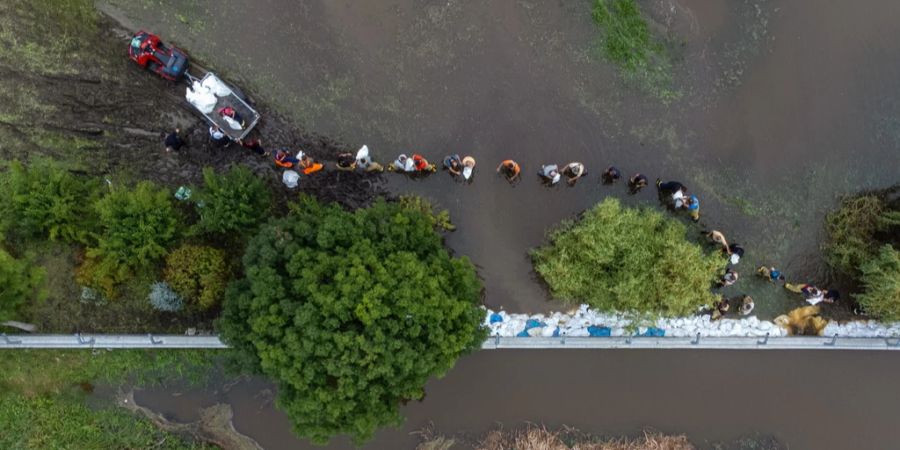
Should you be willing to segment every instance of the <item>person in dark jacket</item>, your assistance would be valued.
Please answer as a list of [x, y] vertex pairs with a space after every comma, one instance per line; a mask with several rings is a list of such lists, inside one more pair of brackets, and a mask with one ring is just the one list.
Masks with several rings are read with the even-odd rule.
[[165, 138], [164, 142], [165, 148], [167, 152], [178, 151], [186, 145], [184, 141], [180, 136], [181, 128], [176, 128], [173, 132], [169, 133]]

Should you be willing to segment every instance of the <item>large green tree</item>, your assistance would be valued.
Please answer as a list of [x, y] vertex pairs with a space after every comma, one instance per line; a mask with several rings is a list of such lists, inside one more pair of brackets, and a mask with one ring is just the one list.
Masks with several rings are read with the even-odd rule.
[[700, 246], [687, 241], [685, 225], [652, 209], [622, 207], [617, 199], [608, 198], [586, 212], [579, 221], [566, 223], [549, 234], [549, 244], [532, 252], [535, 269], [547, 283], [554, 296], [567, 302], [584, 302], [598, 309], [670, 315], [683, 315], [695, 312], [699, 306], [712, 304], [714, 297], [710, 290], [712, 284], [724, 268], [725, 261], [721, 256], [704, 252]]
[[406, 400], [422, 399], [427, 379], [445, 374], [461, 355], [477, 347], [485, 335], [479, 303], [481, 287], [472, 265], [466, 258], [453, 258], [447, 252], [426, 213], [379, 200], [370, 208], [347, 212], [334, 205], [323, 206], [305, 197], [286, 218], [271, 220], [249, 244], [244, 259], [245, 278], [230, 286], [219, 325], [222, 335], [246, 365], [274, 379], [279, 384], [279, 405], [292, 419], [297, 433], [321, 444], [336, 434], [350, 434], [359, 442], [368, 439], [379, 426], [400, 424], [399, 405]]

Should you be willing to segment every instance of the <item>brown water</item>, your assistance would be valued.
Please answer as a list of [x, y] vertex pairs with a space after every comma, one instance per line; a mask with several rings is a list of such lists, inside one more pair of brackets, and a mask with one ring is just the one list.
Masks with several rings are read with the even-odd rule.
[[[789, 449], [888, 449], [900, 446], [900, 429], [895, 425], [900, 393], [896, 388], [896, 374], [900, 372], [900, 359], [893, 353], [812, 351], [802, 352], [770, 351], [635, 351], [546, 350], [542, 351], [484, 351], [462, 359], [445, 379], [432, 381], [427, 387], [425, 400], [402, 408], [407, 420], [402, 428], [382, 430], [365, 448], [390, 450], [415, 448], [417, 431], [433, 423], [437, 432], [475, 436], [496, 426], [517, 427], [529, 421], [553, 427], [569, 425], [587, 432], [609, 435], [635, 435], [646, 426], [663, 432], [684, 433], [700, 447], [754, 433], [772, 435]], [[271, 387], [255, 379], [216, 393], [190, 391], [175, 397], [166, 389], [138, 392], [135, 401], [178, 420], [193, 420], [197, 409], [218, 402], [229, 402], [235, 410], [234, 426], [269, 450], [317, 448], [292, 436], [287, 418], [271, 404]], [[335, 449], [354, 448], [341, 438], [327, 447]]]
[[[488, 2], [384, 0], [378, 2], [259, 0], [125, 2], [110, 0], [126, 10], [134, 23], [168, 36], [309, 129], [343, 139], [352, 150], [365, 142], [382, 161], [402, 152], [420, 152], [436, 162], [447, 153], [473, 154], [479, 163], [473, 184], [455, 183], [444, 172], [416, 181], [389, 175], [392, 191], [425, 194], [450, 211], [459, 229], [446, 240], [458, 254], [470, 256], [485, 281], [487, 305], [528, 312], [565, 308], [550, 300], [532, 273], [527, 251], [540, 244], [547, 228], [612, 194], [634, 204], [655, 204], [652, 189], [630, 198], [622, 186], [600, 187], [595, 175], [608, 165], [683, 182], [702, 199], [703, 227], [719, 229], [749, 252], [739, 268], [746, 275], [758, 264], [778, 264], [793, 281], [828, 282], [818, 249], [822, 216], [839, 195], [900, 181], [900, 1], [640, 0], [654, 22], [654, 30], [670, 36], [675, 60], [672, 76], [681, 98], [667, 104], [621, 80], [617, 69], [598, 57], [589, 1], [499, 0]], [[898, 399], [894, 380], [900, 361], [888, 353], [677, 352], [546, 352], [483, 352], [463, 360], [445, 380], [431, 383], [426, 402], [406, 407], [406, 429], [381, 433], [372, 448], [408, 448], [416, 439], [407, 434], [433, 420], [441, 431], [481, 432], [496, 421], [512, 426], [525, 421], [570, 425], [602, 433], [633, 433], [647, 425], [702, 440], [728, 439], [753, 431], [775, 434], [792, 448], [894, 448], [898, 437], [892, 419]], [[254, 397], [262, 383], [243, 384], [222, 396], [236, 405], [237, 426], [269, 448], [298, 448], [284, 417]], [[533, 175], [540, 163], [582, 161], [594, 175], [573, 187], [542, 188]], [[753, 294], [760, 315], [776, 315], [799, 301], [764, 283], [746, 277], [731, 290]], [[493, 175], [495, 164], [510, 156], [524, 165], [524, 181], [512, 187]], [[189, 414], [196, 401], [172, 400], [156, 391], [142, 400], [173, 414]]]

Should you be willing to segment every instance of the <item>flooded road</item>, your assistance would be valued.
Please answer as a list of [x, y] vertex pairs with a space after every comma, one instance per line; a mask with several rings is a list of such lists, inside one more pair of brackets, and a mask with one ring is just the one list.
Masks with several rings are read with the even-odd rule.
[[[382, 430], [365, 448], [391, 450], [414, 448], [418, 438], [414, 433], [432, 423], [438, 432], [448, 434], [462, 433], [472, 439], [495, 426], [516, 427], [531, 422], [554, 427], [569, 425], [591, 433], [610, 435], [636, 435], [646, 426], [667, 433], [684, 433], [702, 449], [716, 442], [729, 442], [746, 435], [771, 435], [789, 449], [895, 449], [900, 438], [895, 411], [900, 398], [895, 375], [900, 372], [900, 359], [893, 353], [816, 351], [798, 352], [768, 351], [604, 351], [574, 350], [512, 351], [481, 351], [461, 360], [445, 379], [432, 381], [427, 387], [425, 401], [408, 404], [402, 411], [407, 420], [402, 429]], [[177, 420], [195, 420], [196, 410], [221, 401], [233, 405], [235, 429], [257, 440], [268, 450], [318, 448], [293, 437], [286, 417], [272, 406], [272, 388], [259, 380], [239, 383], [225, 392], [218, 386], [216, 395], [190, 389], [175, 397], [166, 389], [137, 392], [135, 401]], [[353, 449], [348, 441], [341, 439], [326, 448]]]
[[[611, 163], [627, 172], [682, 181], [701, 198], [703, 218], [698, 228], [716, 228], [748, 249], [742, 271], [748, 275], [757, 264], [778, 264], [793, 281], [829, 282], [818, 249], [822, 216], [840, 194], [889, 185], [900, 179], [900, 58], [900, 2], [870, 1], [865, 8], [846, 2], [744, 0], [737, 2], [655, 0], [641, 2], [655, 32], [664, 38], [673, 56], [672, 87], [681, 97], [668, 103], [624, 80], [597, 52], [598, 31], [590, 19], [590, 1], [556, 3], [510, 0], [473, 4], [456, 1], [393, 0], [361, 4], [347, 0], [303, 2], [264, 0], [251, 3], [163, 0], [164, 8], [113, 0], [136, 25], [161, 32], [250, 88], [264, 101], [291, 115], [308, 129], [344, 140], [351, 149], [367, 143], [376, 157], [388, 162], [400, 153], [420, 152], [436, 163], [448, 153], [473, 154], [479, 162], [473, 184], [458, 183], [442, 172], [419, 181], [388, 175], [392, 192], [423, 194], [449, 210], [459, 230], [446, 239], [452, 249], [472, 259], [485, 283], [487, 305], [512, 311], [539, 312], [566, 308], [550, 300], [532, 272], [528, 250], [541, 244], [546, 229], [611, 195], [636, 203], [654, 204], [652, 188], [634, 197], [626, 196], [624, 186], [601, 187], [596, 175]], [[776, 316], [799, 301], [747, 276], [727, 294], [751, 293], [762, 317]], [[534, 175], [540, 164], [583, 161], [592, 175], [574, 187], [543, 188]], [[494, 167], [503, 159], [516, 158], [524, 168], [524, 181], [512, 187], [494, 175]], [[233, 17], [243, 17], [239, 35], [233, 25]]]

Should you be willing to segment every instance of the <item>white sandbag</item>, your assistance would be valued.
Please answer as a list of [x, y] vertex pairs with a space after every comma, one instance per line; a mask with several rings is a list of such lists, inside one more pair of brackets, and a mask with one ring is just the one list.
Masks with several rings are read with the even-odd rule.
[[224, 97], [232, 94], [231, 89], [220, 80], [215, 74], [210, 74], [203, 80], [202, 85], [215, 95], [219, 97]]
[[228, 116], [222, 116], [223, 120], [227, 123], [230, 128], [234, 130], [242, 130], [243, 128], [240, 123], [239, 123], [234, 119]]
[[298, 173], [292, 170], [285, 170], [283, 174], [283, 182], [287, 187], [292, 189], [297, 187], [299, 178], [300, 178]]
[[190, 103], [203, 114], [211, 114], [216, 105], [217, 101], [216, 96], [205, 87], [198, 82], [195, 81], [186, 91], [185, 97], [189, 103]]

